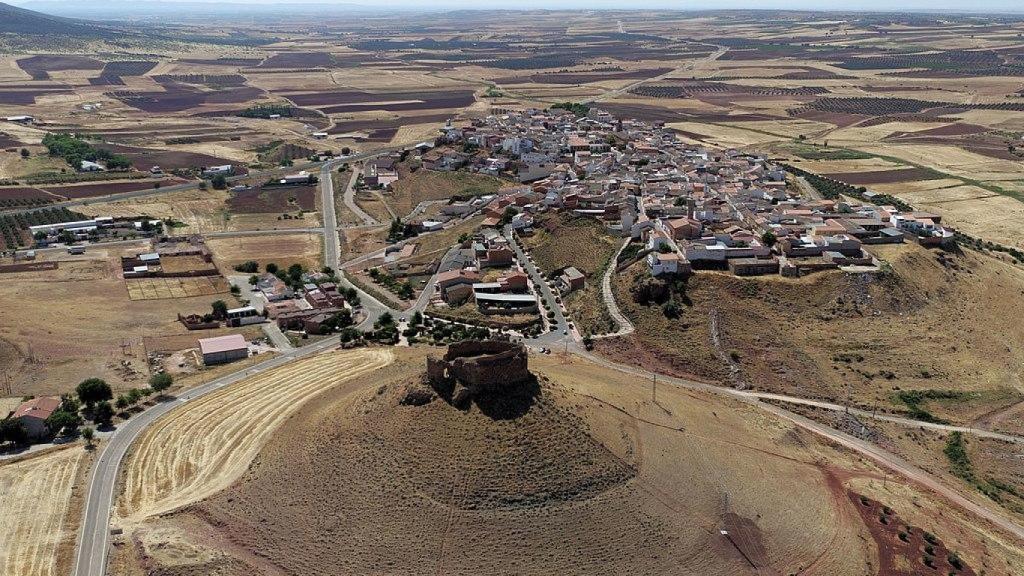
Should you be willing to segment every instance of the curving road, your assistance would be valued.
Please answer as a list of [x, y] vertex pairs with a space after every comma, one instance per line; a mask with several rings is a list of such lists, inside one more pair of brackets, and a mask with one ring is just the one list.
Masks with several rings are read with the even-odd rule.
[[184, 392], [176, 399], [158, 404], [121, 424], [101, 446], [89, 477], [81, 528], [72, 576], [104, 576], [109, 544], [110, 518], [115, 499], [114, 491], [117, 484], [119, 468], [131, 445], [149, 425], [171, 410], [190, 400], [207, 394], [257, 373], [282, 365], [290, 361], [332, 348], [337, 344], [333, 338], [287, 352]]

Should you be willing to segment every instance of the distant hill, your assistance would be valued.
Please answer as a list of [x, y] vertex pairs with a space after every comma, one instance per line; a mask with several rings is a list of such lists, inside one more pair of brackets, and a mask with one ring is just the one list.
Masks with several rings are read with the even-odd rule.
[[47, 35], [56, 35], [80, 37], [94, 37], [107, 38], [120, 35], [120, 31], [96, 24], [84, 21], [48, 15], [2, 3], [0, 3], [0, 33], [9, 33], [38, 36]]

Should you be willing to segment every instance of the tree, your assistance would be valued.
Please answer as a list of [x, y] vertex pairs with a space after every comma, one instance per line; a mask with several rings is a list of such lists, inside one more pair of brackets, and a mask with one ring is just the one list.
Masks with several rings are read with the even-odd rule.
[[80, 431], [82, 437], [86, 442], [86, 447], [91, 447], [93, 442], [94, 436], [94, 429], [91, 427], [85, 427]]
[[23, 159], [26, 159], [30, 157], [30, 151], [25, 148], [20, 149], [20, 154]]
[[681, 311], [679, 307], [675, 302], [670, 300], [664, 304], [663, 308], [663, 312], [666, 317], [670, 319], [674, 319], [679, 317]]
[[169, 388], [173, 382], [173, 377], [167, 373], [159, 373], [150, 377], [149, 384], [152, 389], [158, 393], [161, 393]]
[[112, 392], [110, 387], [104, 380], [97, 378], [90, 378], [81, 382], [76, 388], [76, 392], [79, 399], [88, 406], [91, 406], [97, 402], [108, 400], [112, 398]]
[[408, 281], [404, 281], [400, 286], [398, 292], [399, 297], [407, 300], [412, 298], [414, 294], [414, 290], [412, 284]]
[[115, 413], [113, 408], [109, 402], [104, 400], [96, 404], [96, 405], [93, 411], [93, 415], [92, 419], [96, 424], [104, 426], [109, 426], [111, 423]]
[[410, 321], [410, 326], [417, 326], [423, 323], [423, 316], [421, 312], [417, 310], [413, 315]]
[[343, 147], [341, 150], [341, 154], [345, 156], [347, 156], [351, 154], [351, 149], [348, 147]]
[[211, 305], [213, 313], [215, 317], [221, 319], [226, 318], [228, 308], [226, 303], [222, 300], [215, 300]]
[[48, 417], [45, 422], [49, 430], [54, 434], [69, 433], [80, 425], [82, 421], [81, 417], [76, 413], [72, 413], [62, 410], [56, 410]]
[[294, 283], [298, 283], [301, 279], [304, 272], [302, 265], [297, 263], [291, 265], [288, 269], [288, 276]]
[[321, 270], [322, 273], [329, 276], [334, 275], [335, 272], [334, 269], [328, 266], [324, 266]]
[[115, 403], [115, 407], [119, 410], [124, 411], [130, 404], [128, 398], [123, 394], [118, 396]]
[[277, 264], [270, 262], [272, 263], [267, 263], [265, 266], [265, 271], [268, 273], [272, 274], [276, 274], [277, 273], [279, 269], [277, 265]]
[[19, 445], [25, 444], [28, 440], [28, 434], [23, 423], [19, 420], [13, 419], [0, 420], [0, 443], [5, 442], [10, 442]]
[[240, 294], [241, 290], [239, 286], [235, 285], [231, 285], [230, 290], [229, 290], [231, 294], [236, 296]]
[[214, 189], [219, 190], [223, 190], [227, 188], [227, 181], [224, 175], [220, 174], [216, 174], [211, 180], [211, 184]]
[[500, 224], [503, 226], [510, 223], [517, 213], [515, 209], [511, 206], [507, 206], [500, 220]]
[[769, 230], [764, 232], [761, 237], [762, 243], [766, 246], [770, 247], [774, 246], [777, 240], [776, 236], [773, 232]]
[[248, 282], [251, 286], [255, 286], [258, 284], [259, 280], [258, 276], [254, 275], [253, 275], [249, 277]]
[[394, 318], [390, 312], [384, 312], [378, 319], [375, 323], [375, 327], [389, 326], [394, 324]]
[[235, 271], [252, 274], [258, 273], [259, 266], [257, 262], [252, 260], [239, 264], [234, 267]]

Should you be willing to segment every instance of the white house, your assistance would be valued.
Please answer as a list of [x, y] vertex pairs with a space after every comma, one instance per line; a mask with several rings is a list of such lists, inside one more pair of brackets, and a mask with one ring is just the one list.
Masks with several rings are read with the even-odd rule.
[[674, 253], [664, 253], [652, 252], [647, 257], [647, 261], [653, 276], [659, 276], [665, 274], [673, 274], [678, 273], [680, 258], [678, 254]]

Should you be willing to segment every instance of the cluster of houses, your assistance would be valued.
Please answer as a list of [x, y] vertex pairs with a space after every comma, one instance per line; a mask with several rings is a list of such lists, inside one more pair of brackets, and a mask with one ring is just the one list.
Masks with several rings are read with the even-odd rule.
[[661, 123], [617, 119], [599, 109], [591, 109], [584, 117], [560, 110], [517, 109], [504, 108], [464, 126], [445, 125], [432, 148], [420, 155], [423, 167], [434, 170], [469, 170], [518, 180], [522, 186], [487, 206], [485, 226], [509, 225], [519, 233], [530, 234], [536, 213], [559, 210], [601, 221], [611, 233], [643, 242], [641, 253], [654, 275], [691, 273], [694, 269], [722, 269], [738, 275], [780, 274], [794, 276], [819, 269], [874, 266], [877, 262], [861, 248], [870, 244], [903, 242], [908, 237], [928, 245], [951, 242], [953, 234], [942, 228], [940, 216], [921, 212], [900, 212], [897, 208], [844, 200], [822, 200], [803, 197], [788, 186], [784, 169], [766, 157], [734, 150], [714, 150], [685, 142]]
[[267, 273], [260, 276], [253, 290], [260, 293], [267, 302], [264, 306], [266, 317], [275, 322], [283, 330], [297, 330], [312, 334], [330, 333], [334, 328], [333, 320], [340, 312], [347, 311], [354, 316], [353, 308], [334, 282], [320, 281], [312, 277], [320, 274], [309, 275], [309, 281], [303, 284], [300, 295], [275, 275]]
[[453, 308], [469, 302], [474, 302], [482, 314], [495, 315], [531, 314], [538, 311], [537, 297], [532, 291], [527, 273], [522, 270], [506, 238], [493, 228], [482, 228], [475, 236], [450, 252], [442, 263], [435, 278], [436, 301]]

